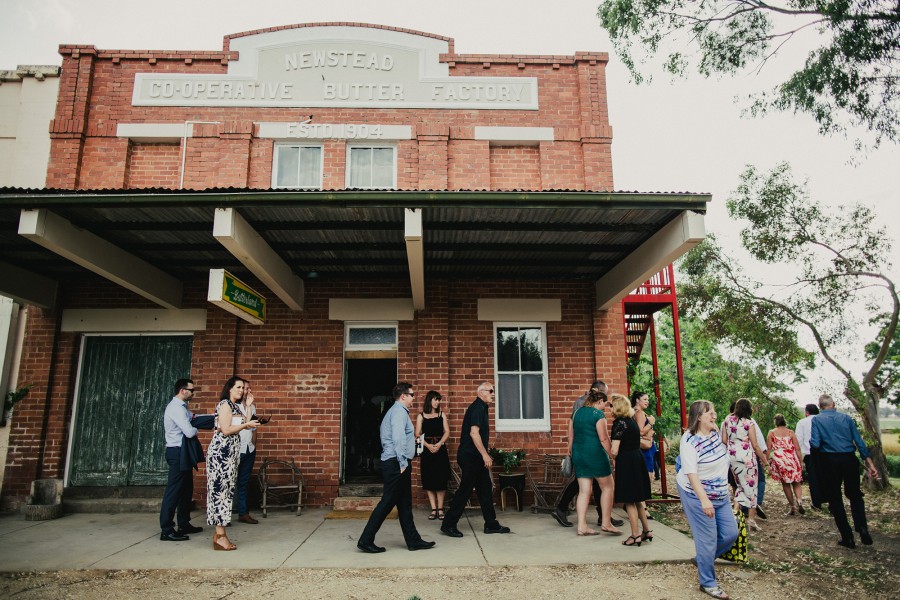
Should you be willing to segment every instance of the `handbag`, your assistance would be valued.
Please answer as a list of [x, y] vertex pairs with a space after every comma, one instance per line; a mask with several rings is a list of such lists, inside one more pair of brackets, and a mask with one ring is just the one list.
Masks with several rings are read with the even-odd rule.
[[640, 450], [650, 450], [653, 446], [653, 440], [651, 436], [651, 438], [641, 437], [640, 440]]
[[726, 560], [738, 563], [742, 563], [747, 561], [748, 554], [747, 539], [747, 527], [744, 515], [739, 508], [735, 513], [735, 517], [738, 531], [738, 536], [733, 546], [719, 557]]
[[571, 456], [567, 455], [562, 459], [561, 464], [561, 475], [564, 477], [568, 477], [572, 476], [573, 472], [573, 468]]

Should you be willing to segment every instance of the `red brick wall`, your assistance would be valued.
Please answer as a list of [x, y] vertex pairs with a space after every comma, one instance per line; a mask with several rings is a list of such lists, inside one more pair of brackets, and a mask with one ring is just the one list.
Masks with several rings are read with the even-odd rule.
[[536, 190], [542, 189], [541, 181], [540, 156], [540, 151], [538, 147], [526, 146], [496, 146], [490, 148], [490, 186], [492, 190], [511, 190], [515, 189]]
[[[118, 123], [183, 123], [187, 121], [208, 121], [214, 123], [194, 125], [194, 138], [188, 138], [185, 189], [199, 189], [230, 186], [268, 188], [271, 181], [271, 141], [253, 138], [253, 122], [297, 121], [300, 115], [313, 114], [316, 123], [371, 123], [412, 125], [415, 139], [398, 142], [398, 189], [482, 189], [492, 185], [494, 189], [612, 189], [611, 138], [605, 88], [605, 61], [592, 54], [567, 57], [523, 58], [447, 55], [451, 76], [482, 77], [537, 77], [539, 92], [539, 110], [493, 110], [318, 108], [135, 107], [130, 104], [136, 73], [166, 73], [225, 74], [230, 54], [217, 52], [176, 53], [99, 50], [92, 47], [65, 47], [56, 117], [51, 125], [51, 159], [48, 168], [48, 187], [89, 189], [122, 187], [126, 180], [127, 142], [116, 137]], [[532, 148], [528, 164], [520, 179], [507, 172], [495, 185], [487, 181], [483, 142], [473, 142], [474, 126], [553, 127], [556, 142]], [[344, 142], [326, 140], [324, 188], [343, 189], [345, 163]]]
[[158, 188], [177, 189], [179, 185], [181, 152], [178, 144], [156, 144], [132, 143], [130, 147], [125, 187], [133, 189], [150, 188]]

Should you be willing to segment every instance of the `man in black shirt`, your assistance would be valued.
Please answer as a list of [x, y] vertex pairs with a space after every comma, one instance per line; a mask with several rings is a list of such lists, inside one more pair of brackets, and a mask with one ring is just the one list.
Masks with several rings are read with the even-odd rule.
[[489, 426], [488, 407], [495, 402], [495, 390], [492, 382], [482, 382], [478, 388], [476, 400], [466, 410], [461, 429], [461, 438], [457, 455], [457, 461], [461, 471], [461, 481], [441, 527], [442, 533], [451, 537], [462, 537], [463, 533], [458, 530], [457, 525], [463, 514], [465, 506], [473, 490], [476, 490], [485, 523], [484, 534], [510, 533], [510, 529], [500, 525], [496, 518], [493, 502], [492, 483], [490, 473], [492, 459], [488, 453], [489, 441]]

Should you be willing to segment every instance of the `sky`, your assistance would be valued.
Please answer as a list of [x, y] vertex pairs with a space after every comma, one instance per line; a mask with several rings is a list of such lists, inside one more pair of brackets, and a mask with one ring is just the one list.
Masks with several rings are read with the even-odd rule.
[[[778, 60], [770, 61], [761, 72], [708, 81], [698, 76], [674, 82], [658, 68], [650, 85], [634, 85], [595, 15], [599, 0], [367, 0], [330, 0], [326, 2], [267, 0], [161, 0], [140, 2], [101, 0], [0, 0], [0, 70], [27, 64], [62, 64], [57, 51], [60, 44], [89, 44], [101, 49], [221, 50], [224, 35], [293, 23], [348, 21], [407, 28], [453, 38], [458, 54], [573, 54], [578, 51], [610, 52], [607, 80], [610, 119], [613, 130], [613, 171], [617, 191], [709, 192], [713, 197], [706, 219], [707, 232], [714, 232], [726, 248], [737, 252], [739, 225], [729, 219], [724, 205], [748, 163], [765, 172], [781, 161], [790, 161], [797, 176], [808, 178], [811, 196], [832, 208], [859, 202], [873, 209], [883, 224], [900, 223], [900, 146], [887, 146], [863, 156], [856, 155], [849, 140], [821, 137], [812, 118], [781, 113], [754, 119], [741, 114], [746, 104], [735, 100], [773, 85], [788, 67]], [[795, 398], [801, 403], [833, 383], [835, 372], [822, 366]], [[899, 280], [900, 238], [895, 237], [889, 273]], [[799, 48], [786, 51], [785, 58], [804, 56]]]

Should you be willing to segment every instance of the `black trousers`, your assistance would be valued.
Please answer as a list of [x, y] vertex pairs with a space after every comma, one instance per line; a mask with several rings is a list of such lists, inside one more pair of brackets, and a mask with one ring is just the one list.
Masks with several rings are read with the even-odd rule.
[[856, 531], [867, 529], [867, 525], [863, 495], [860, 485], [860, 464], [855, 453], [830, 453], [818, 452], [818, 472], [822, 478], [822, 487], [825, 501], [829, 502], [829, 508], [843, 540], [853, 540], [853, 534], [849, 524], [840, 489], [843, 485], [843, 494], [849, 499], [852, 517]]
[[162, 533], [172, 533], [175, 528], [175, 521], [176, 511], [179, 529], [190, 525], [190, 510], [192, 501], [193, 485], [193, 470], [182, 471], [180, 463], [181, 447], [167, 447], [165, 455], [169, 467], [166, 487], [164, 493], [160, 514], [160, 528]]
[[465, 506], [474, 489], [476, 492], [486, 527], [494, 528], [499, 527], [493, 503], [493, 494], [492, 483], [489, 470], [485, 466], [483, 460], [479, 456], [472, 459], [466, 459], [457, 461], [461, 471], [460, 485], [454, 496], [449, 509], [444, 519], [442, 527], [446, 528], [457, 527], [458, 523], [464, 512]]
[[401, 474], [398, 459], [393, 458], [381, 462], [383, 481], [383, 495], [373, 511], [358, 541], [364, 544], [373, 544], [377, 533], [390, 512], [396, 505], [398, 512], [398, 518], [405, 541], [408, 546], [422, 539], [414, 524], [412, 509], [411, 474], [411, 465]]
[[806, 474], [810, 492], [810, 502], [813, 507], [819, 508], [823, 502], [827, 502], [827, 499], [823, 495], [821, 479], [816, 463], [811, 455], [808, 455], [803, 458], [806, 470]]
[[[558, 502], [557, 509], [563, 511], [568, 511], [569, 507], [579, 491], [578, 479], [573, 479], [563, 491]], [[596, 504], [598, 519], [602, 520], [602, 512], [600, 500], [601, 496], [601, 490], [595, 478], [592, 478], [592, 485], [593, 497]]]

